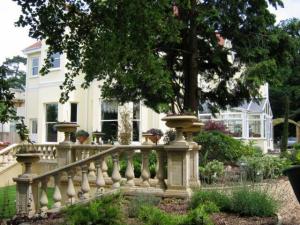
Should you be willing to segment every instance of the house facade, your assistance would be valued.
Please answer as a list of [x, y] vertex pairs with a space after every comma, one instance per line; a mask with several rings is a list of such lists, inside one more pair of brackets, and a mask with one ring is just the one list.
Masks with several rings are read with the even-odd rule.
[[59, 103], [59, 100], [61, 91], [59, 87], [64, 81], [66, 59], [64, 55], [54, 54], [53, 57], [52, 67], [47, 75], [41, 76], [39, 71], [46, 56], [47, 48], [43, 42], [40, 41], [22, 51], [27, 55], [26, 97], [26, 123], [29, 128], [30, 137], [32, 141], [39, 143], [59, 142], [63, 140], [63, 135], [57, 132], [53, 125], [58, 121], [76, 122], [81, 126], [77, 129], [84, 129], [90, 133], [97, 130], [105, 133], [104, 141], [116, 141], [117, 132], [120, 125], [120, 115], [123, 110], [128, 110], [131, 114], [133, 131], [132, 138], [133, 143], [142, 143], [142, 133], [152, 128], [160, 128], [165, 131], [167, 129], [161, 119], [164, 115], [156, 113], [139, 102], [135, 103], [129, 103], [122, 106], [115, 102], [101, 99], [101, 88], [99, 88], [100, 82], [93, 82], [88, 89], [82, 89], [80, 86], [83, 80], [83, 76], [75, 78], [76, 91], [71, 92], [68, 102], [64, 104]]
[[[68, 102], [60, 105], [59, 100], [61, 91], [59, 87], [64, 81], [66, 59], [64, 55], [56, 54], [52, 55], [52, 67], [47, 75], [41, 76], [39, 71], [47, 53], [47, 47], [44, 42], [40, 41], [25, 49], [24, 52], [27, 56], [26, 97], [26, 123], [29, 127], [31, 140], [39, 143], [58, 142], [63, 140], [63, 135], [58, 133], [53, 126], [58, 121], [76, 122], [80, 125], [79, 129], [84, 129], [90, 133], [97, 130], [105, 133], [104, 141], [109, 141], [116, 140], [121, 118], [120, 114], [126, 109], [131, 113], [133, 131], [132, 134], [132, 143], [142, 143], [142, 133], [152, 128], [160, 128], [164, 133], [167, 129], [161, 119], [165, 115], [155, 113], [154, 111], [144, 106], [142, 102], [130, 103], [121, 106], [117, 102], [101, 99], [101, 83], [94, 81], [88, 89], [82, 89], [80, 86], [83, 80], [83, 76], [76, 77], [75, 80], [76, 91], [71, 92]], [[272, 148], [272, 127], [268, 127], [272, 119], [272, 113], [269, 105], [268, 94], [268, 86], [264, 85], [261, 90], [263, 98], [260, 103], [253, 101], [244, 104], [237, 108], [229, 109], [220, 113], [216, 118], [212, 117], [211, 113], [207, 110], [200, 113], [200, 119], [204, 121], [211, 119], [225, 122], [225, 123], [236, 137], [247, 141], [253, 140], [265, 151]]]

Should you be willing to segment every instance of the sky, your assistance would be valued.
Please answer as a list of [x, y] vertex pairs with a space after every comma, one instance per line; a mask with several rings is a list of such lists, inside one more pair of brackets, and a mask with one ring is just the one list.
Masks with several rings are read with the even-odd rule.
[[[16, 3], [11, 0], [0, 0], [0, 26], [1, 30], [0, 39], [0, 65], [4, 61], [6, 57], [11, 57], [15, 55], [23, 55], [22, 50], [35, 42], [36, 41], [28, 36], [28, 28], [19, 28], [14, 26], [14, 22], [16, 22], [18, 18], [21, 13], [20, 7]], [[276, 16], [278, 21], [289, 18], [294, 17], [300, 18], [300, 0], [283, 0], [285, 4], [285, 8], [270, 9]]]

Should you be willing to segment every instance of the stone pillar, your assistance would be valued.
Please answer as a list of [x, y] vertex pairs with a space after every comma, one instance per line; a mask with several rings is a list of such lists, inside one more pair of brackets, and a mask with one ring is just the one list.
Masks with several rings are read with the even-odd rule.
[[181, 146], [173, 145], [165, 145], [165, 149], [167, 152], [167, 163], [168, 167], [167, 182], [167, 188], [165, 192], [165, 197], [176, 197], [189, 198], [191, 195], [191, 190], [189, 185], [190, 173], [190, 164], [189, 145], [179, 145]]
[[199, 172], [199, 151], [201, 148], [202, 147], [195, 143], [194, 144], [190, 144], [190, 152], [189, 150], [190, 157], [190, 175], [189, 184], [191, 188], [198, 188], [200, 187]]
[[72, 152], [72, 144], [68, 143], [63, 143], [62, 141], [57, 147], [57, 159], [58, 167], [61, 167], [69, 164], [75, 161], [75, 152]]
[[297, 142], [300, 143], [300, 121], [298, 122], [299, 126], [296, 126], [296, 132]]
[[25, 167], [24, 173], [16, 178], [13, 178], [13, 181], [16, 182], [16, 215], [19, 216], [25, 216], [30, 217], [34, 216], [35, 213], [38, 200], [38, 184], [35, 182], [33, 182], [33, 178], [37, 176], [36, 174], [32, 174], [31, 170], [32, 166], [32, 164], [38, 161], [39, 161], [41, 154], [39, 153], [25, 153], [21, 154], [16, 154], [17, 160], [18, 162], [23, 164]]

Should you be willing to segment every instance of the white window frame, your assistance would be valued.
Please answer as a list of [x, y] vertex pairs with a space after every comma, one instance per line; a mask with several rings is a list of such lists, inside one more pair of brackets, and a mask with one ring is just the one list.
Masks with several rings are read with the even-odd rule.
[[[39, 57], [33, 57], [31, 60], [31, 76], [36, 77], [39, 75]], [[34, 74], [34, 68], [37, 68], [37, 74]], [[34, 60], [37, 60], [37, 64], [35, 67], [34, 64]]]
[[48, 143], [57, 143], [58, 141], [58, 132], [57, 135], [57, 140], [55, 141], [48, 141], [47, 138], [47, 125], [50, 124], [54, 124], [58, 122], [56, 121], [54, 121], [48, 122], [47, 119], [47, 105], [52, 105], [56, 104], [57, 106], [57, 119], [58, 121], [58, 103], [56, 102], [48, 102], [50, 103], [45, 103], [45, 128], [44, 127], [45, 131], [45, 142]]
[[[61, 54], [58, 53], [53, 53], [50, 57], [51, 68], [49, 68], [50, 71], [57, 70], [59, 70], [61, 67]], [[54, 67], [54, 63], [56, 59], [57, 60], [59, 61], [59, 65], [58, 67]], [[58, 54], [56, 55], [58, 55], [58, 57], [54, 57], [54, 55]]]

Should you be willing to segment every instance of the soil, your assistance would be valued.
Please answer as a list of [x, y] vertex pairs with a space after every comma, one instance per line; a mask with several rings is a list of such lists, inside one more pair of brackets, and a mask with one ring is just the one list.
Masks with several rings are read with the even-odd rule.
[[215, 225], [276, 225], [277, 223], [277, 217], [268, 217], [264, 218], [258, 217], [241, 217], [235, 214], [220, 213], [216, 213], [211, 216], [211, 217]]

